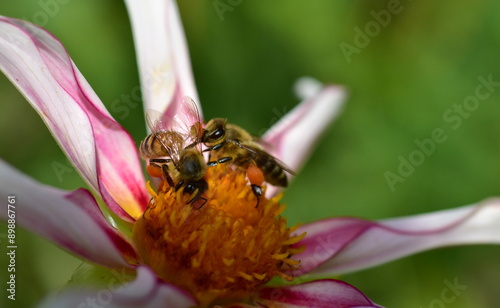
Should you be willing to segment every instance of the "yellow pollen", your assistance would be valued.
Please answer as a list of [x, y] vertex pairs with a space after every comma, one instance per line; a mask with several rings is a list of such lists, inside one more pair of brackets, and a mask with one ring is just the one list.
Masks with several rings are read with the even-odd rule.
[[289, 256], [290, 253], [288, 252], [287, 252], [280, 254], [276, 254], [272, 255], [272, 258], [278, 260], [282, 260]]
[[280, 216], [286, 206], [279, 203], [281, 195], [268, 199], [261, 195], [259, 205], [256, 209], [257, 200], [245, 176], [245, 170], [220, 165], [208, 169], [205, 177], [209, 188], [202, 196], [208, 200], [201, 208], [202, 200], [198, 200], [191, 204], [186, 204], [194, 195], [184, 194], [182, 188], [175, 192], [163, 181], [156, 193], [148, 184], [148, 190], [152, 196], [147, 209], [134, 225], [133, 240], [142, 261], [153, 269], [159, 277], [188, 291], [198, 300], [201, 307], [234, 301], [250, 295], [275, 276], [290, 280], [294, 278], [284, 273], [300, 268], [300, 262], [290, 258], [303, 251], [305, 247], [290, 247], [302, 239], [305, 235], [293, 236], [289, 235], [299, 226], [290, 228], [286, 227], [286, 218]]

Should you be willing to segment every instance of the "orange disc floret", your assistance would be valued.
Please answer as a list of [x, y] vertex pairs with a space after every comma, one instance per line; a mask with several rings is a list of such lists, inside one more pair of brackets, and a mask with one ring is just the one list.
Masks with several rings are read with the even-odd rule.
[[180, 190], [176, 192], [164, 184], [152, 198], [143, 216], [135, 223], [133, 235], [134, 241], [142, 261], [153, 269], [159, 277], [191, 292], [198, 300], [201, 306], [233, 300], [247, 296], [277, 275], [286, 279], [291, 280], [284, 272], [299, 267], [299, 262], [290, 258], [300, 250], [291, 247], [306, 235], [290, 236], [296, 228], [286, 228], [286, 218], [280, 216], [286, 206], [279, 203], [280, 196], [269, 200], [262, 195], [260, 207], [255, 208], [255, 198], [245, 178], [245, 172], [239, 168], [234, 169], [223, 165], [208, 169], [206, 176], [209, 188], [203, 196], [208, 200], [200, 210], [187, 203], [191, 197]]

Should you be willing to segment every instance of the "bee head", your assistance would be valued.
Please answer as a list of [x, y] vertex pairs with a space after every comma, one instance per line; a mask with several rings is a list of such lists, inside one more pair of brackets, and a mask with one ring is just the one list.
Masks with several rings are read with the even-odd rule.
[[209, 121], [206, 126], [202, 139], [203, 143], [211, 145], [219, 143], [224, 141], [226, 136], [226, 124], [227, 120], [222, 118], [214, 118]]
[[190, 148], [185, 151], [181, 158], [181, 162], [178, 169], [181, 174], [181, 177], [185, 179], [199, 179], [203, 177], [206, 171], [206, 165], [204, 161], [203, 156], [194, 148]]

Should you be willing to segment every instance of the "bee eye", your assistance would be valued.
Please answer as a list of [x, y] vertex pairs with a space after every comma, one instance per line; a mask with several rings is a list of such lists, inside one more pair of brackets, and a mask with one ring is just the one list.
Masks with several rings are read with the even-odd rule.
[[216, 140], [220, 139], [224, 136], [225, 132], [226, 131], [222, 128], [220, 128], [216, 129], [210, 136], [210, 139]]
[[189, 183], [185, 186], [184, 191], [184, 193], [193, 194], [197, 187], [194, 183]]

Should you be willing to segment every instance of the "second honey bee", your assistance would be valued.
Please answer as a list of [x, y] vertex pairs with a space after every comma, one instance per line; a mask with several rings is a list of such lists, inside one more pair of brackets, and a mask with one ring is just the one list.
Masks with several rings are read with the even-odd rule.
[[186, 123], [183, 119], [181, 125], [185, 127], [183, 132], [173, 130], [158, 119], [154, 121], [148, 113], [147, 118], [147, 123], [152, 132], [141, 143], [139, 147], [139, 151], [142, 158], [149, 161], [150, 165], [160, 170], [168, 184], [177, 191], [184, 186], [184, 193], [195, 195], [186, 203], [191, 204], [201, 200], [201, 205], [197, 206], [200, 208], [208, 201], [202, 195], [208, 189], [208, 185], [204, 177], [206, 173], [207, 165], [201, 151], [200, 135], [197, 131], [201, 125], [199, 114], [195, 104], [191, 99], [185, 98], [182, 105], [188, 111], [183, 111], [191, 123]]
[[283, 163], [269, 153], [258, 143], [258, 139], [237, 125], [227, 123], [226, 119], [220, 118], [214, 118], [207, 123], [201, 141], [209, 148], [205, 151], [211, 151], [211, 158], [216, 159], [207, 163], [210, 165], [230, 161], [235, 165], [246, 168], [248, 177], [253, 191], [258, 200], [256, 208], [259, 203], [259, 197], [263, 194], [261, 186], [264, 180], [272, 185], [284, 187], [288, 186], [287, 172], [293, 175], [295, 173]]

